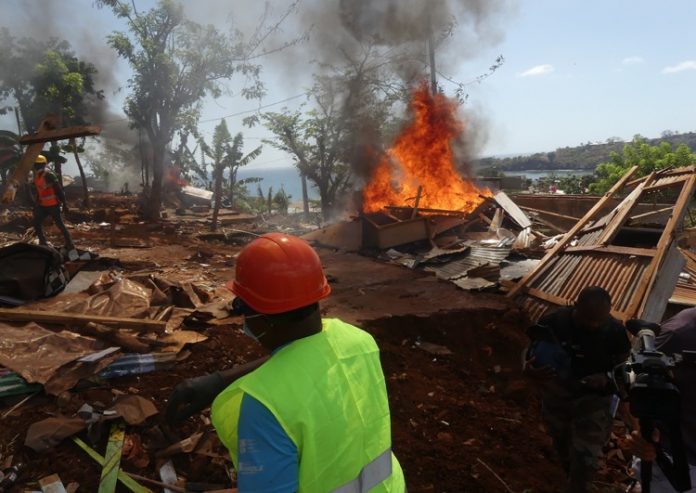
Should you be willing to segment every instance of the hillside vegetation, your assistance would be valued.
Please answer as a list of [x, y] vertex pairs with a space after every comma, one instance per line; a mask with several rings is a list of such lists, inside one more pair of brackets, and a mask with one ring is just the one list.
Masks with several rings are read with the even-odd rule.
[[[554, 151], [537, 153], [531, 155], [502, 158], [483, 158], [476, 163], [480, 174], [485, 174], [508, 171], [537, 170], [593, 170], [600, 164], [610, 161], [612, 152], [622, 154], [625, 145], [629, 143], [614, 139], [609, 139], [603, 144], [589, 143], [573, 147], [558, 148]], [[696, 149], [696, 132], [680, 133], [665, 131], [660, 138], [646, 139], [646, 143], [652, 146], [656, 146], [663, 142], [667, 142], [675, 148], [684, 143], [690, 149]]]

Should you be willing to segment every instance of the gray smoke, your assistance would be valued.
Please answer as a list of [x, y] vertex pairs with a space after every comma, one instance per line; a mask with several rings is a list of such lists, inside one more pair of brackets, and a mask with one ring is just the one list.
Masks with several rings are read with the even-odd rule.
[[[458, 72], [461, 64], [499, 43], [503, 38], [504, 19], [514, 8], [512, 0], [304, 0], [297, 29], [310, 31], [310, 52], [316, 63], [313, 69], [327, 75], [351, 77], [356, 66], [366, 67], [365, 76], [353, 78], [345, 87], [343, 114], [352, 126], [349, 146], [352, 150], [351, 165], [356, 176], [367, 179], [381, 154], [380, 150], [389, 144], [399, 126], [392, 126], [390, 135], [381, 135], [381, 119], [374, 116], [374, 102], [363, 96], [372, 92], [375, 78], [386, 81], [385, 86], [411, 87], [423, 80], [429, 80], [428, 44], [432, 41], [435, 48], [436, 69], [451, 76]], [[467, 164], [484, 143], [487, 135], [487, 124], [480, 110], [475, 111], [465, 108], [463, 117], [467, 123], [467, 132], [454, 145], [462, 174], [470, 174]], [[394, 108], [405, 112], [399, 118], [405, 123], [408, 119], [408, 109], [405, 104]], [[296, 70], [297, 60], [287, 57], [289, 71]], [[470, 80], [481, 74], [474, 73]]]
[[91, 97], [86, 101], [88, 123], [102, 125], [103, 131], [101, 138], [116, 141], [128, 146], [137, 144], [137, 134], [128, 128], [128, 122], [119, 107], [113, 105], [114, 98], [121, 90], [121, 84], [117, 78], [116, 72], [119, 62], [116, 52], [107, 44], [106, 37], [112, 30], [112, 26], [105, 25], [99, 21], [92, 6], [79, 12], [66, 15], [68, 11], [63, 3], [57, 1], [27, 2], [19, 0], [9, 0], [3, 7], [4, 24], [16, 38], [29, 37], [39, 41], [46, 41], [54, 38], [68, 41], [71, 49], [80, 60], [93, 64], [97, 70], [94, 83], [95, 89], [103, 91], [104, 98]]

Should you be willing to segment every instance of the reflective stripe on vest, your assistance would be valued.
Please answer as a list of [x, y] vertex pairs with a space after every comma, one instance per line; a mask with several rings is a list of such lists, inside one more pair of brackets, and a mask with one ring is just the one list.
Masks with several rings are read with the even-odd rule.
[[365, 466], [364, 466], [359, 475], [352, 481], [332, 491], [332, 493], [366, 493], [379, 484], [388, 479], [392, 472], [392, 454], [391, 447]]
[[39, 205], [46, 207], [57, 206], [59, 202], [54, 190], [54, 185], [46, 183], [45, 171], [37, 173], [34, 180], [35, 185], [37, 189]]

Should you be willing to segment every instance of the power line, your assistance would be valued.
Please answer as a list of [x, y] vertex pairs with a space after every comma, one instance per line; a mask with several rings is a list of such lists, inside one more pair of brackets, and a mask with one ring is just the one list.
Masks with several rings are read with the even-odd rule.
[[241, 115], [245, 114], [258, 112], [260, 110], [264, 109], [280, 104], [306, 96], [310, 92], [306, 92], [290, 97], [280, 101], [261, 106], [255, 109], [243, 111], [215, 118], [203, 120], [200, 120], [199, 123], [205, 123], [213, 121], [218, 121], [227, 118]]
[[[222, 120], [222, 119], [257, 112], [261, 110], [300, 98], [309, 94], [309, 91], [278, 101], [264, 105], [254, 109], [246, 110], [235, 113], [230, 114], [220, 117], [213, 118], [204, 120], [201, 120], [197, 123], [205, 123]], [[108, 121], [107, 122], [95, 123], [95, 125], [107, 125], [122, 122], [130, 119], [126, 117], [120, 119]]]

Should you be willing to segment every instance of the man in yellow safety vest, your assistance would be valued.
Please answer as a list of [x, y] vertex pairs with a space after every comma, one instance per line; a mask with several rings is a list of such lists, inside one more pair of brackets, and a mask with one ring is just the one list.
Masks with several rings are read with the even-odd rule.
[[228, 449], [237, 471], [239, 492], [376, 493], [405, 492], [404, 473], [391, 450], [391, 422], [386, 387], [377, 345], [368, 333], [337, 319], [322, 319], [318, 302], [331, 292], [317, 254], [304, 240], [280, 233], [270, 233], [260, 237], [244, 248], [237, 259], [235, 280], [228, 284], [237, 297], [233, 305], [236, 312], [244, 316], [244, 332], [270, 350], [271, 356], [242, 367], [189, 380], [178, 386], [170, 399], [168, 413], [170, 420], [180, 419], [204, 408], [212, 401], [212, 421], [222, 442]]

